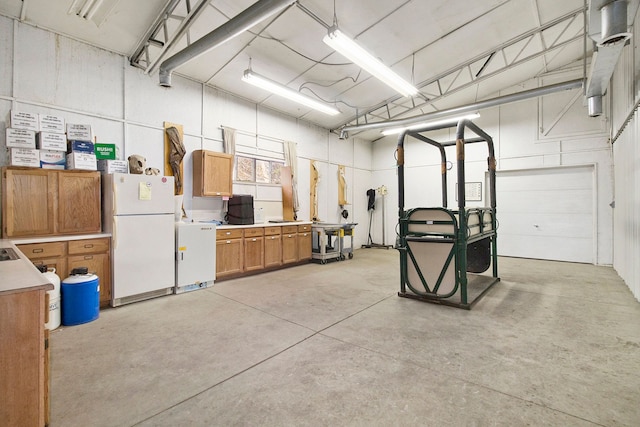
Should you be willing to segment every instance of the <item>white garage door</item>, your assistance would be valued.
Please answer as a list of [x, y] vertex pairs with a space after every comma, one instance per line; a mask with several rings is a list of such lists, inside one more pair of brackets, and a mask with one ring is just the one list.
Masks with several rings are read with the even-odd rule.
[[595, 258], [594, 166], [578, 166], [510, 171], [498, 171], [496, 182], [497, 219], [499, 223], [498, 236], [498, 255], [507, 256], [588, 263], [593, 263]]

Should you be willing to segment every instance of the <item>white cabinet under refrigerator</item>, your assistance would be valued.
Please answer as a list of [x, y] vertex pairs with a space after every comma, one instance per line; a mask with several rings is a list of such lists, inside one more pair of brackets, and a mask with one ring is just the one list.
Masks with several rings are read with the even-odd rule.
[[103, 205], [103, 229], [112, 234], [112, 276], [113, 280], [112, 305], [116, 306], [172, 293], [175, 282], [175, 267], [174, 263], [175, 237], [174, 226], [175, 222], [174, 181], [173, 177], [115, 173], [102, 175]]
[[176, 285], [175, 290], [176, 294], [209, 287], [214, 284], [216, 269], [216, 228], [214, 223], [190, 223], [178, 222], [175, 224], [176, 230]]

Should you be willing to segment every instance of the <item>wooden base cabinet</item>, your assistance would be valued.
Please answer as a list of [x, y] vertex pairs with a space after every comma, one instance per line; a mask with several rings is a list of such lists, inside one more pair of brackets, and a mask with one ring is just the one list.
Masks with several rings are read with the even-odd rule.
[[282, 226], [282, 232], [283, 264], [293, 263], [298, 261], [297, 231], [297, 226]]
[[309, 232], [298, 233], [297, 245], [298, 249], [298, 261], [309, 260], [312, 258], [312, 236], [311, 231], [307, 231]]
[[0, 294], [0, 364], [2, 371], [0, 378], [0, 395], [2, 399], [0, 406], [0, 424], [7, 427], [36, 426], [44, 426], [48, 418], [47, 397], [47, 387], [48, 375], [46, 361], [48, 354], [45, 338], [45, 317], [48, 312], [48, 306], [46, 302], [46, 289], [36, 289]]
[[223, 278], [227, 276], [243, 272], [244, 259], [243, 242], [243, 229], [234, 229], [232, 230], [217, 230], [216, 237], [216, 278]]
[[95, 273], [99, 277], [100, 291], [100, 306], [106, 306], [110, 305], [112, 297], [110, 257], [110, 242], [108, 238], [98, 238], [94, 239], [68, 241], [68, 254], [67, 267], [69, 274], [74, 268], [81, 267], [87, 267], [89, 272]]
[[66, 242], [48, 242], [46, 243], [25, 244], [17, 245], [21, 252], [25, 255], [37, 266], [45, 265], [50, 268], [55, 268], [57, 274], [61, 280], [68, 276], [66, 249], [67, 245]]
[[248, 271], [261, 270], [265, 268], [264, 255], [265, 254], [264, 245], [263, 228], [248, 228], [244, 230], [244, 271]]
[[217, 230], [216, 255], [216, 280], [241, 276], [245, 274], [250, 274], [305, 262], [311, 259], [312, 243], [311, 225], [284, 225], [280, 226], [237, 226]]
[[265, 234], [264, 264], [265, 268], [282, 266], [282, 240], [280, 227], [265, 227], [264, 234]]
[[89, 271], [96, 274], [99, 278], [100, 290], [100, 307], [106, 307], [111, 304], [112, 292], [110, 257], [110, 237], [101, 237], [99, 238], [25, 244], [18, 244], [17, 246], [23, 254], [29, 258], [36, 265], [45, 265], [56, 270], [56, 274], [63, 280], [70, 275], [72, 268], [87, 267]]

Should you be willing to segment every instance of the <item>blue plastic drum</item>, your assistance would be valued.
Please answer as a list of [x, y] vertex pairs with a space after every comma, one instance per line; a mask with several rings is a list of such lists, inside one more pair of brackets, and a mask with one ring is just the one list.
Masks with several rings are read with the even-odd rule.
[[62, 325], [69, 326], [77, 325], [90, 322], [97, 319], [99, 315], [99, 278], [94, 274], [89, 274], [87, 267], [81, 267], [73, 269], [70, 276], [62, 281], [61, 285], [62, 307]]

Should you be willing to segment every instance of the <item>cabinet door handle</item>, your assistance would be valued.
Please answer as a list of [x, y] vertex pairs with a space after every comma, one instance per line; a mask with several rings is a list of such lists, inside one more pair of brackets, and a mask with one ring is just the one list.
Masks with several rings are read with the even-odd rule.
[[84, 256], [84, 257], [85, 260], [89, 260], [93, 259], [93, 256]]
[[226, 244], [230, 244], [231, 242], [232, 241], [228, 240], [227, 239]]
[[84, 248], [90, 249], [88, 248], [93, 248], [94, 245], [92, 244], [86, 244], [85, 243]]
[[38, 249], [34, 249], [33, 248], [32, 253], [42, 253], [43, 251], [43, 249], [41, 248], [36, 248]]
[[258, 241], [254, 238], [254, 239], [251, 240], [254, 242]]
[[226, 235], [230, 235], [232, 233], [230, 232], [226, 232]]

